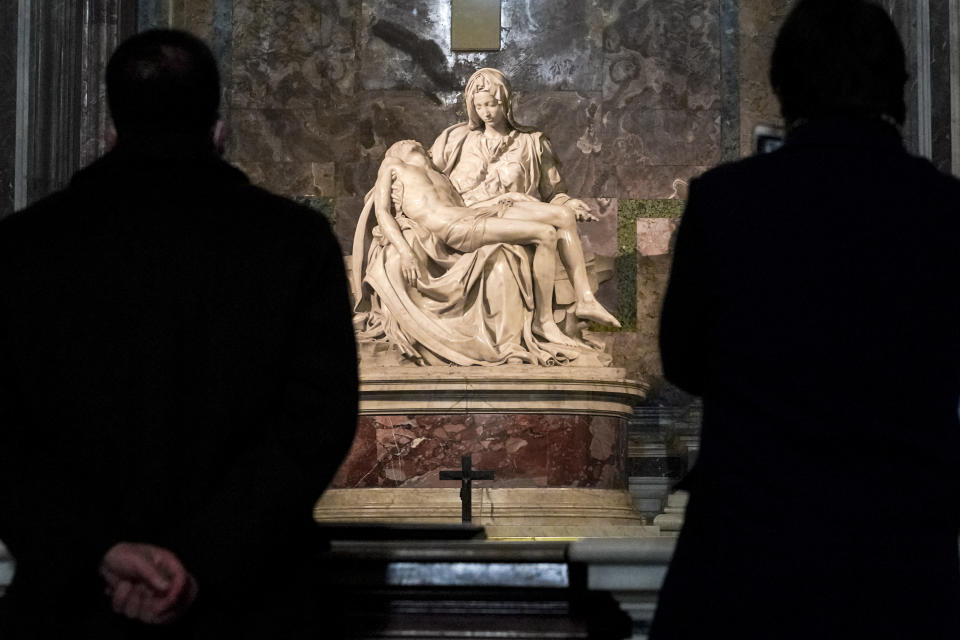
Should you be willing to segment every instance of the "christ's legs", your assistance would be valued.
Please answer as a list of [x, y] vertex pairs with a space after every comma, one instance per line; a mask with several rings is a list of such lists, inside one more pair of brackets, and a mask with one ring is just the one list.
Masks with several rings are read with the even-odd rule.
[[562, 261], [568, 273], [578, 301], [575, 313], [578, 317], [617, 327], [621, 324], [596, 300], [589, 286], [582, 247], [577, 231], [575, 214], [567, 208], [540, 202], [519, 200], [513, 202], [512, 206], [505, 211], [504, 218], [514, 220], [529, 220], [551, 225], [557, 229], [557, 247]]
[[557, 231], [553, 225], [522, 219], [488, 218], [484, 220], [484, 234], [482, 239], [484, 244], [503, 243], [535, 245], [533, 264], [535, 309], [533, 330], [550, 342], [572, 346], [579, 346], [578, 342], [563, 333], [553, 319], [553, 291], [556, 272]]

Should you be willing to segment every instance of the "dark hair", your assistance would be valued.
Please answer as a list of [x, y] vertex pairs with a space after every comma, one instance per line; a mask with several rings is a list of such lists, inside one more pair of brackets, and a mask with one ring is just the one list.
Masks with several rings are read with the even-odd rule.
[[150, 134], [177, 133], [195, 135], [205, 134], [219, 117], [220, 85], [216, 61], [210, 49], [199, 39], [183, 31], [157, 29], [146, 31], [131, 37], [118, 47], [108, 63], [106, 77], [108, 103], [118, 134]]
[[777, 37], [772, 58], [770, 76], [772, 86], [780, 101], [782, 115], [788, 124], [804, 119], [830, 115], [846, 115], [866, 117], [889, 117], [901, 125], [905, 118], [904, 86], [907, 76], [903, 44], [891, 19], [881, 7], [863, 0], [800, 0], [787, 18]]

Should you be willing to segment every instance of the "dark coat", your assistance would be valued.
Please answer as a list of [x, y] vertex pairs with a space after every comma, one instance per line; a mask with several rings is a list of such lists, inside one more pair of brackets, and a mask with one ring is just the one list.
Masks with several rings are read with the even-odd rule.
[[675, 258], [663, 309], [660, 340], [666, 378], [703, 399], [702, 441], [697, 463], [682, 485], [691, 493], [685, 524], [663, 589], [652, 638], [750, 637], [775, 638], [960, 638], [960, 576], [956, 551], [960, 502], [960, 182], [935, 170], [928, 161], [907, 155], [896, 129], [881, 122], [837, 118], [807, 123], [792, 131], [781, 150], [716, 168], [694, 181], [677, 239]]
[[19, 564], [6, 603], [15, 620], [46, 612], [26, 624], [31, 629], [62, 623], [80, 637], [77, 625], [88, 624], [103, 638], [112, 624], [97, 569], [104, 552], [117, 541], [146, 542], [166, 547], [178, 555], [200, 584], [196, 616], [236, 618], [248, 615], [266, 595], [283, 590], [309, 553], [313, 506], [338, 467], [354, 436], [358, 393], [355, 350], [342, 254], [323, 216], [251, 185], [243, 174], [207, 152], [163, 159], [119, 148], [76, 175], [68, 188], [0, 222], [0, 534]]

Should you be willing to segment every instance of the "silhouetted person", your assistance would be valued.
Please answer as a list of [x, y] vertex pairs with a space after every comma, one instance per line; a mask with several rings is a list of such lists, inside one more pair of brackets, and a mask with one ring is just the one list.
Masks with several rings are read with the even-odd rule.
[[107, 92], [117, 136], [115, 149], [73, 177], [69, 187], [0, 222], [0, 535], [18, 561], [0, 637], [116, 638], [137, 637], [282, 637], [287, 620], [271, 617], [297, 589], [299, 571], [308, 559], [313, 507], [349, 447], [355, 430], [357, 395], [356, 359], [342, 255], [326, 221], [311, 211], [250, 185], [244, 174], [219, 159], [223, 128], [218, 122], [219, 78], [211, 51], [196, 38], [176, 31], [151, 31], [135, 36], [118, 47], [107, 68]]
[[960, 578], [957, 552], [960, 511], [960, 428], [957, 412], [960, 382], [960, 183], [904, 150], [897, 126], [904, 121], [905, 52], [892, 22], [881, 7], [857, 0], [800, 0], [777, 37], [770, 76], [789, 130], [781, 150], [716, 168], [693, 182], [677, 239], [675, 259], [663, 309], [660, 338], [665, 376], [676, 385], [703, 398], [702, 440], [698, 460], [682, 486], [691, 492], [686, 518], [660, 598], [651, 638], [960, 638]]

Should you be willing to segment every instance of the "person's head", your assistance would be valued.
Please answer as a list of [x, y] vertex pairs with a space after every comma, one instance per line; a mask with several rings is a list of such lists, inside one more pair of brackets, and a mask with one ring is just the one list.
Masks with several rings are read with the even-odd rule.
[[418, 142], [414, 140], [401, 140], [391, 145], [385, 153], [385, 158], [395, 158], [406, 162], [419, 157], [425, 158], [429, 163], [429, 157], [423, 146]]
[[513, 94], [507, 78], [498, 70], [491, 68], [482, 68], [475, 72], [467, 82], [464, 93], [464, 99], [470, 129], [481, 129], [485, 127], [485, 121], [478, 110], [478, 105], [485, 105], [480, 109], [497, 116], [498, 110], [500, 115], [510, 128], [517, 129], [524, 129], [514, 120], [512, 112], [512, 102]]
[[108, 103], [118, 138], [121, 142], [128, 138], [162, 138], [166, 136], [181, 138], [212, 141], [214, 127], [219, 118], [220, 84], [217, 64], [211, 51], [203, 42], [188, 33], [172, 30], [150, 30], [133, 36], [119, 45], [108, 63], [106, 77]]
[[833, 115], [888, 118], [899, 124], [904, 122], [906, 109], [903, 94], [907, 76], [903, 44], [890, 17], [880, 6], [864, 0], [800, 0], [788, 16], [778, 35], [771, 63], [770, 78], [773, 89], [780, 101], [782, 114], [789, 127], [801, 120]]

